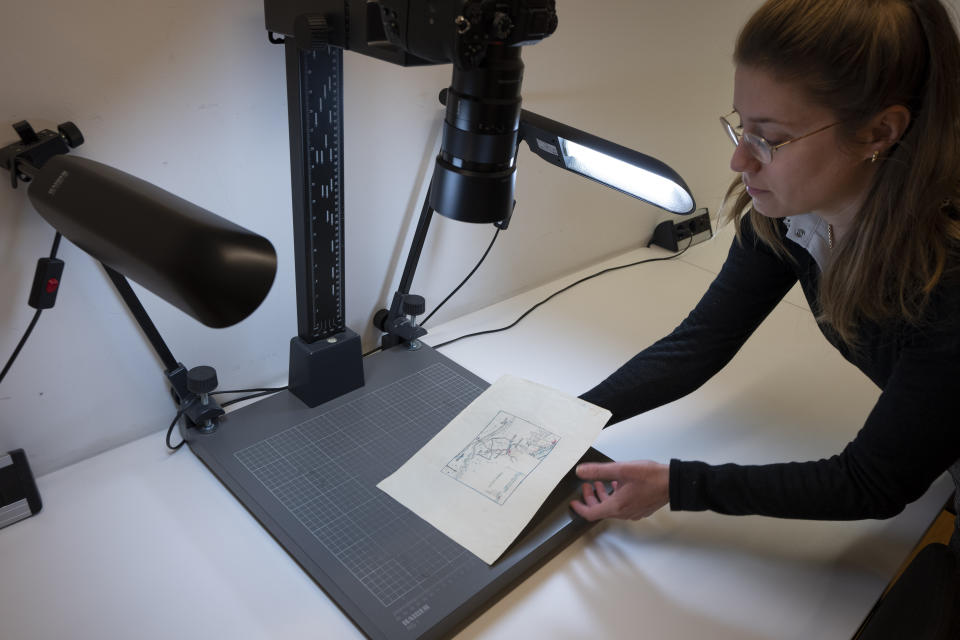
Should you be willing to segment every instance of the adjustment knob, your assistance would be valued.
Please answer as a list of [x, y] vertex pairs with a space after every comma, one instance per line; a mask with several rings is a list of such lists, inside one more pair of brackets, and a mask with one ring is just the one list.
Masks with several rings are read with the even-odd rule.
[[423, 297], [419, 295], [409, 294], [404, 297], [402, 305], [402, 310], [405, 315], [419, 316], [425, 312], [425, 301]]
[[513, 29], [514, 25], [509, 15], [500, 12], [496, 12], [494, 17], [493, 28], [493, 33], [494, 37], [500, 40], [504, 40], [508, 38]]
[[330, 43], [330, 35], [332, 30], [324, 16], [318, 15], [308, 15], [297, 17], [294, 23], [294, 38], [298, 46], [302, 49], [310, 50], [319, 48]]
[[58, 125], [58, 131], [61, 136], [67, 143], [70, 148], [75, 148], [84, 143], [84, 138], [78, 127], [72, 121], [67, 121]]
[[187, 376], [187, 389], [191, 392], [199, 395], [208, 394], [217, 388], [218, 383], [215, 368], [208, 366], [198, 366], [189, 370]]
[[383, 332], [387, 331], [386, 326], [386, 322], [389, 316], [389, 311], [386, 309], [379, 309], [375, 314], [373, 319], [373, 323], [376, 328]]

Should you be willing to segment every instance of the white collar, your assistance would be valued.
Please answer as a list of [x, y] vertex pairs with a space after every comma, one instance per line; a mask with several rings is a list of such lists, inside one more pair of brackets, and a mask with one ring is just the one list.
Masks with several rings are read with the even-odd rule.
[[832, 254], [828, 240], [828, 223], [818, 215], [811, 213], [807, 213], [783, 218], [784, 223], [788, 229], [786, 237], [807, 251], [815, 259], [822, 273], [832, 260]]

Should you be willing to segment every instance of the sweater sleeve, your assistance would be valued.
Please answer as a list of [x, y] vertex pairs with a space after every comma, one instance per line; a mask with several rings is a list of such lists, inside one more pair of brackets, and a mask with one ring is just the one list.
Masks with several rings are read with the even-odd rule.
[[958, 309], [952, 308], [942, 315], [939, 326], [928, 325], [905, 332], [896, 363], [880, 397], [855, 438], [838, 455], [817, 461], [748, 466], [729, 464], [713, 466], [700, 462], [670, 461], [670, 503], [673, 510], [711, 510], [728, 514], [754, 514], [793, 518], [843, 520], [891, 517], [922, 495], [934, 480], [960, 457], [960, 428], [956, 416], [956, 400], [960, 395], [960, 326]]
[[639, 353], [598, 385], [581, 396], [584, 400], [610, 410], [612, 414], [610, 425], [675, 400], [697, 389], [726, 365], [797, 280], [797, 275], [787, 260], [776, 255], [758, 239], [745, 218], [742, 230], [742, 241], [734, 240], [721, 271], [695, 308], [672, 333]]

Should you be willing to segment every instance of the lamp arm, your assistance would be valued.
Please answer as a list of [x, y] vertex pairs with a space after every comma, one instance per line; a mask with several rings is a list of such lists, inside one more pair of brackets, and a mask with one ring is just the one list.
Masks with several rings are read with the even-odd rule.
[[187, 419], [187, 425], [209, 425], [226, 412], [210, 397], [206, 403], [193, 401], [200, 396], [189, 389], [188, 371], [184, 365], [176, 360], [127, 279], [120, 273], [101, 262], [102, 266], [138, 325], [165, 367], [165, 374], [171, 386], [174, 397]]
[[411, 245], [397, 293], [409, 294], [415, 274], [433, 215], [433, 210], [429, 205], [431, 189], [428, 187]]
[[373, 325], [385, 333], [381, 338], [381, 347], [385, 349], [403, 342], [412, 342], [426, 334], [426, 330], [415, 324], [414, 316], [422, 314], [422, 297], [409, 294], [433, 215], [433, 210], [430, 206], [430, 188], [428, 188], [406, 260], [404, 268], [398, 288], [393, 297], [390, 309], [379, 309], [374, 316]]
[[[426, 334], [427, 330], [415, 323], [415, 317], [425, 312], [423, 297], [409, 293], [412, 284], [433, 215], [434, 211], [430, 206], [430, 191], [429, 187], [423, 203], [419, 220], [412, 240], [399, 286], [393, 297], [390, 309], [380, 309], [375, 313], [373, 321], [374, 326], [385, 333], [381, 338], [381, 347], [386, 349], [403, 342], [415, 343], [418, 338]], [[508, 228], [516, 202], [503, 220], [492, 224], [503, 231]]]

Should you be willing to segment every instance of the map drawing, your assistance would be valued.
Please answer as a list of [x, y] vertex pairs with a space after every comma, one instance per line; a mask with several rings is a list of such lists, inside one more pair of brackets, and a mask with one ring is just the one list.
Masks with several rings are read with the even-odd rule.
[[442, 468], [442, 472], [500, 505], [504, 504], [519, 486], [551, 452], [560, 440], [559, 436], [550, 431], [505, 411], [500, 410], [491, 422], [466, 446]]

